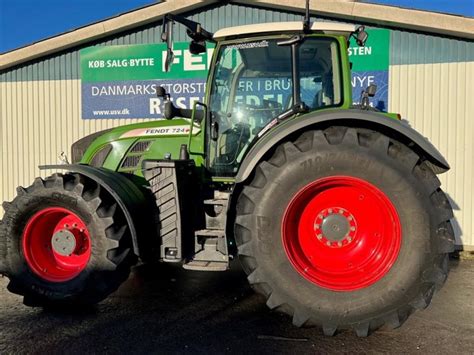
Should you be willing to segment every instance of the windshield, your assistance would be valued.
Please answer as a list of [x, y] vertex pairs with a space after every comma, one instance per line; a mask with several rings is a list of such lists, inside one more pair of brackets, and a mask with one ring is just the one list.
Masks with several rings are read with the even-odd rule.
[[[210, 141], [210, 168], [221, 175], [231, 175], [237, 171], [240, 162], [247, 149], [266, 125], [276, 117], [294, 106], [292, 67], [292, 46], [278, 46], [279, 38], [225, 45], [220, 47], [214, 73], [210, 99], [211, 118], [218, 138]], [[299, 72], [299, 98], [311, 110], [341, 104], [340, 68], [336, 41], [328, 38], [309, 37], [298, 46], [299, 58], [297, 65]]]

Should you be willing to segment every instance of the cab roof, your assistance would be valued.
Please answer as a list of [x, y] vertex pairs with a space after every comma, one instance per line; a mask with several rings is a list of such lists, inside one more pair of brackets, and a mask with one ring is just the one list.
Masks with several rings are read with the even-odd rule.
[[[216, 40], [221, 40], [230, 37], [243, 37], [241, 36], [269, 33], [280, 33], [303, 32], [303, 21], [294, 22], [276, 22], [230, 27], [219, 30], [215, 33], [213, 38]], [[335, 35], [342, 35], [346, 37], [349, 37], [351, 33], [355, 31], [356, 27], [355, 25], [335, 23], [333, 22], [313, 22], [311, 28], [312, 31]]]

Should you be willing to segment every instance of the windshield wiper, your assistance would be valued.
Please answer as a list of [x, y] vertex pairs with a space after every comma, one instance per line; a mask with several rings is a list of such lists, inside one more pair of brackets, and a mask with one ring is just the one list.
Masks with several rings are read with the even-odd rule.
[[285, 111], [279, 115], [275, 118], [278, 122], [278, 123], [296, 114], [301, 113], [305, 113], [309, 111], [309, 107], [303, 102], [301, 102], [297, 104], [292, 106], [291, 108], [286, 111]]

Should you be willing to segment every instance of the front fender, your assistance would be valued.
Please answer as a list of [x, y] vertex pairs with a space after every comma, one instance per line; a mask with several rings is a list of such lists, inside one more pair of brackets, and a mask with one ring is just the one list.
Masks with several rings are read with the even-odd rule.
[[291, 134], [301, 132], [310, 127], [317, 129], [320, 126], [334, 123], [334, 125], [345, 125], [368, 128], [385, 133], [390, 133], [396, 137], [414, 145], [412, 148], [420, 153], [434, 166], [437, 173], [445, 172], [450, 169], [449, 164], [437, 149], [424, 137], [404, 122], [390, 118], [380, 113], [355, 109], [350, 109], [327, 112], [314, 112], [292, 120], [279, 125], [269, 132], [250, 149], [246, 155], [241, 165], [236, 177], [236, 183], [243, 182], [248, 178], [255, 167], [265, 154]]
[[134, 252], [136, 255], [140, 255], [140, 250], [138, 240], [138, 235], [147, 235], [142, 233], [147, 225], [146, 217], [144, 212], [148, 210], [147, 205], [147, 199], [138, 186], [124, 175], [107, 169], [94, 167], [87, 165], [74, 164], [70, 165], [47, 165], [38, 167], [42, 170], [50, 169], [59, 170], [65, 170], [70, 172], [74, 172], [82, 174], [95, 181], [109, 192], [122, 210], [124, 214], [132, 236]]

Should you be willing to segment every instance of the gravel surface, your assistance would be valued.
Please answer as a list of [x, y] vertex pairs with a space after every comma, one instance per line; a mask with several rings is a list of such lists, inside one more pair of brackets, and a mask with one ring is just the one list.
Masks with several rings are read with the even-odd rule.
[[207, 273], [187, 271], [172, 265], [148, 265], [135, 268], [129, 280], [114, 294], [93, 309], [61, 313], [23, 306], [21, 298], [6, 291], [8, 278], [0, 278], [0, 354], [17, 353], [33, 353], [44, 354], [69, 353], [245, 353], [439, 353], [462, 354], [474, 354], [474, 260], [452, 260], [451, 273], [445, 286], [434, 298], [431, 306], [427, 310], [413, 314], [402, 328], [392, 331], [379, 331], [367, 338], [358, 338], [351, 332], [341, 332], [333, 337], [324, 337], [318, 328], [298, 329], [292, 326], [289, 317], [268, 310], [262, 297], [257, 295], [249, 288], [244, 274], [236, 263], [231, 271], [220, 273]]

